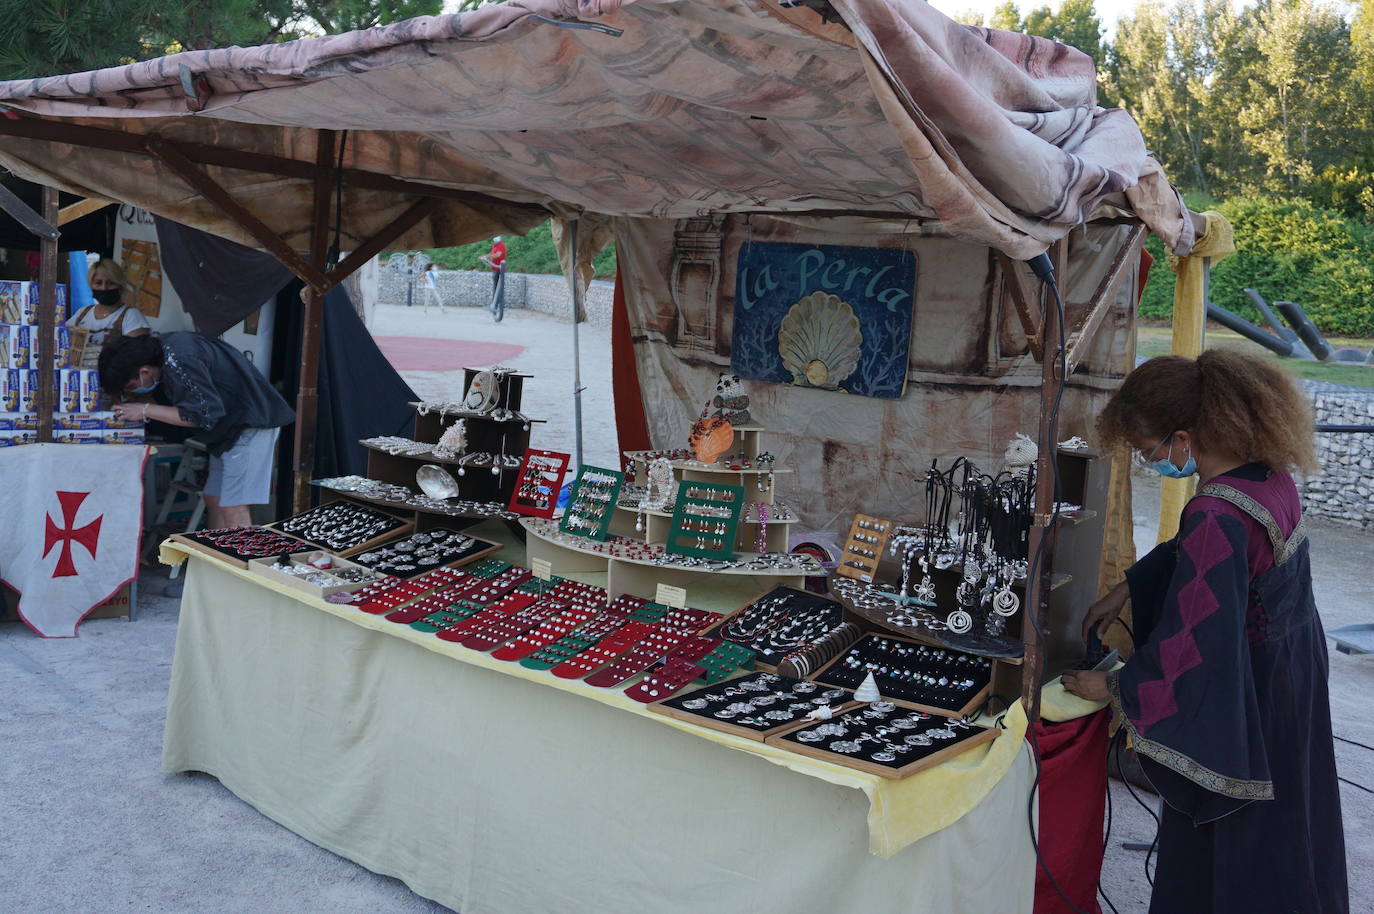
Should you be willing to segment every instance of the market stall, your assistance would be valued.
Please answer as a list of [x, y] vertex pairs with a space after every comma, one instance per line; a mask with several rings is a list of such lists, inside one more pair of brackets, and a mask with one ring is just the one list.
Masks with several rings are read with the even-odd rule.
[[[626, 884], [700, 903], [708, 872], [730, 899], [826, 898], [836, 910], [865, 910], [932, 889], [933, 910], [1030, 907], [1029, 779], [1019, 762], [1021, 720], [1036, 717], [1042, 679], [1076, 659], [1073, 620], [1097, 589], [1103, 531], [1130, 521], [1107, 510], [1111, 459], [1084, 442], [1090, 415], [1130, 366], [1139, 244], [1153, 230], [1181, 255], [1196, 241], [1193, 221], [1123, 112], [1096, 109], [1092, 61], [1050, 41], [957, 25], [924, 5], [855, 0], [827, 4], [610, 2], [576, 7], [547, 0], [272, 47], [198, 52], [91, 75], [0, 85], [0, 101], [23, 113], [0, 123], [0, 162], [41, 180], [125, 200], [272, 251], [310, 286], [299, 414], [313, 417], [312, 311], [323, 291], [386, 244], [451, 245], [528, 227], [552, 215], [576, 303], [595, 253], [614, 236], [619, 261], [616, 411], [648, 436], [621, 440], [623, 467], [567, 466], [571, 442], [542, 441], [513, 398], [510, 372], [472, 372], [450, 403], [420, 403], [412, 434], [370, 442], [367, 476], [314, 480], [298, 442], [296, 513], [268, 529], [217, 531], [179, 541], [166, 557], [193, 554], [168, 722], [166, 769], [208, 769], [279, 822], [465, 910], [566, 906], [628, 909]], [[831, 529], [845, 544], [825, 598], [797, 589], [823, 569], [785, 549], [795, 525]], [[911, 863], [855, 857], [858, 811], [839, 786], [868, 792], [869, 848]], [[594, 853], [613, 856], [619, 894], [606, 894]], [[560, 848], [535, 856], [533, 832], [562, 835]], [[573, 838], [581, 823], [614, 833], [602, 844]], [[330, 263], [329, 237], [354, 254]], [[533, 791], [563, 777], [564, 792]]]

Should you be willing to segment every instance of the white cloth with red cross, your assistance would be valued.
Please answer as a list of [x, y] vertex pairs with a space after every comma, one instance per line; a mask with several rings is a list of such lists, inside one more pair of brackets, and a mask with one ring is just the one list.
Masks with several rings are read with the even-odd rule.
[[45, 637], [72, 637], [81, 619], [136, 577], [142, 524], [143, 468], [148, 449], [141, 445], [34, 444], [0, 449], [0, 579], [20, 594], [16, 612], [31, 629]]

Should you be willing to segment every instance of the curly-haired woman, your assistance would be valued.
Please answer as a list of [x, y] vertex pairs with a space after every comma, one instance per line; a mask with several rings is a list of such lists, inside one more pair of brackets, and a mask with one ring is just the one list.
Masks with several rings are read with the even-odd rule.
[[1345, 854], [1327, 689], [1328, 655], [1314, 599], [1300, 499], [1290, 472], [1316, 469], [1310, 410], [1287, 376], [1270, 361], [1230, 351], [1212, 350], [1195, 359], [1167, 356], [1147, 361], [1128, 376], [1098, 421], [1104, 443], [1125, 442], [1135, 449], [1137, 461], [1172, 479], [1198, 475], [1200, 487], [1183, 511], [1179, 534], [1137, 562], [1119, 585], [1089, 610], [1083, 629], [1113, 624], [1128, 598], [1132, 606], [1136, 652], [1119, 671], [1066, 673], [1063, 684], [1079, 697], [1110, 701], [1121, 717], [1153, 785], [1165, 801], [1159, 836], [1159, 858], [1150, 909], [1153, 914], [1293, 912], [1328, 914], [1348, 912]]

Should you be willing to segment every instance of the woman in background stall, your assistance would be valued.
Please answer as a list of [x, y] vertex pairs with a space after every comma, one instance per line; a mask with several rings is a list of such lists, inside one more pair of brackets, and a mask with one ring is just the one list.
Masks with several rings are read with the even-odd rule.
[[88, 279], [94, 302], [77, 312], [68, 323], [70, 328], [87, 332], [80, 368], [97, 369], [101, 350], [107, 345], [124, 336], [135, 337], [147, 335], [151, 328], [143, 313], [123, 300], [127, 284], [122, 268], [112, 259], [101, 259], [89, 268]]

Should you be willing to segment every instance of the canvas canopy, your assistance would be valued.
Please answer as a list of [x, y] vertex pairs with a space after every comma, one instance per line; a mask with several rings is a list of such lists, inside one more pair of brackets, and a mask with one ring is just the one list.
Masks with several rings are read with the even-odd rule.
[[1075, 49], [1029, 36], [959, 25], [919, 0], [832, 0], [841, 24], [824, 22], [815, 10], [764, 0], [513, 0], [464, 13], [415, 19], [361, 32], [257, 47], [194, 51], [101, 71], [1, 83], [0, 163], [20, 176], [80, 194], [125, 202], [246, 244], [261, 242], [170, 165], [173, 153], [190, 161], [297, 251], [309, 247], [320, 130], [347, 131], [336, 158], [344, 167], [340, 247], [356, 249], [423, 197], [439, 200], [395, 245], [451, 245], [527, 228], [549, 216], [585, 213], [674, 219], [722, 212], [843, 213], [936, 223], [951, 236], [1027, 259], [1104, 207], [1132, 211], [1181, 254], [1194, 243], [1186, 208], [1145, 148], [1139, 129], [1124, 111], [1097, 108], [1093, 62]]

